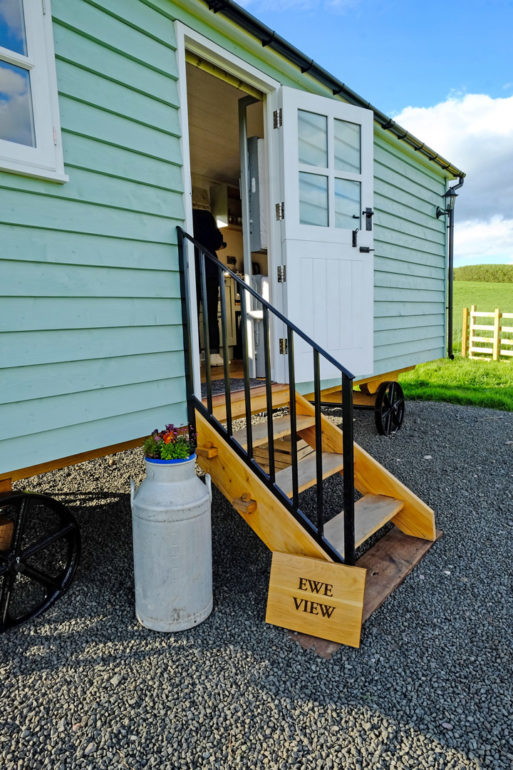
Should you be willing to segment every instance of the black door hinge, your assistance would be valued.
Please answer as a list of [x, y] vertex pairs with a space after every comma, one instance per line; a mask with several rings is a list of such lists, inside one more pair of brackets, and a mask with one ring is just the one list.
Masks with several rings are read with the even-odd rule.
[[281, 128], [283, 124], [282, 108], [279, 108], [273, 111], [273, 127], [274, 129]]

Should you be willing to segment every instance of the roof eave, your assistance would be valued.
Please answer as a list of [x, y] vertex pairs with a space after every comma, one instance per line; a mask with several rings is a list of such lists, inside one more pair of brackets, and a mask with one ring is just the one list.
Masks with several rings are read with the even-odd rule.
[[214, 13], [221, 13], [260, 41], [263, 46], [271, 48], [283, 56], [300, 69], [302, 73], [306, 73], [331, 90], [334, 96], [340, 95], [350, 103], [373, 111], [375, 119], [382, 128], [389, 131], [422, 155], [439, 166], [452, 176], [461, 180], [465, 177], [465, 173], [402, 127], [319, 65], [313, 60], [309, 58], [279, 35], [231, 0], [203, 0]]

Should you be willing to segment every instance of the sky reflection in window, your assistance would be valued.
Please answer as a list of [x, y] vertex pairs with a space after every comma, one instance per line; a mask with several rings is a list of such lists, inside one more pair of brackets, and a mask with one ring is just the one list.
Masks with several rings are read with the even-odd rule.
[[23, 7], [23, 0], [0, 0], [0, 46], [25, 56], [27, 55], [27, 49]]
[[34, 147], [36, 146], [29, 72], [22, 68], [0, 60], [0, 139]]

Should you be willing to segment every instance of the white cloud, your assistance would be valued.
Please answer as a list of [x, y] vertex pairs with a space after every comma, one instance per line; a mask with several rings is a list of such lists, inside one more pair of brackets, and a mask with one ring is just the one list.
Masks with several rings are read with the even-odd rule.
[[11, 141], [31, 146], [34, 144], [32, 109], [32, 104], [29, 86], [29, 74], [24, 75], [7, 65], [0, 65], [0, 139]]
[[496, 216], [487, 221], [472, 221], [458, 222], [455, 231], [455, 252], [458, 258], [458, 264], [478, 264], [493, 261], [505, 263], [513, 263], [513, 219], [506, 219]]
[[16, 38], [21, 40], [23, 35], [24, 29], [23, 19], [20, 6], [19, 4], [9, 2], [8, 0], [0, 0], [0, 22], [3, 20], [10, 32], [16, 36]]
[[431, 107], [408, 107], [394, 117], [397, 122], [468, 174], [456, 204], [455, 256], [458, 263], [466, 262], [495, 261], [509, 262], [513, 256], [513, 97], [495, 99], [485, 94], [468, 94], [463, 96], [453, 95], [444, 102]]
[[4, 65], [5, 66], [0, 66], [0, 99], [4, 99], [19, 95], [25, 94], [27, 90], [27, 77]]

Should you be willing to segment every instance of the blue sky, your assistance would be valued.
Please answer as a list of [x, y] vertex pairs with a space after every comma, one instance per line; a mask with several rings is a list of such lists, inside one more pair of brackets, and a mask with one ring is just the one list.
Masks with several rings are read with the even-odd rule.
[[513, 262], [513, 0], [431, 0], [425, 3], [401, 0], [244, 0], [241, 5], [376, 106], [465, 171], [468, 177], [457, 201], [456, 264], [475, 264], [483, 262]]

